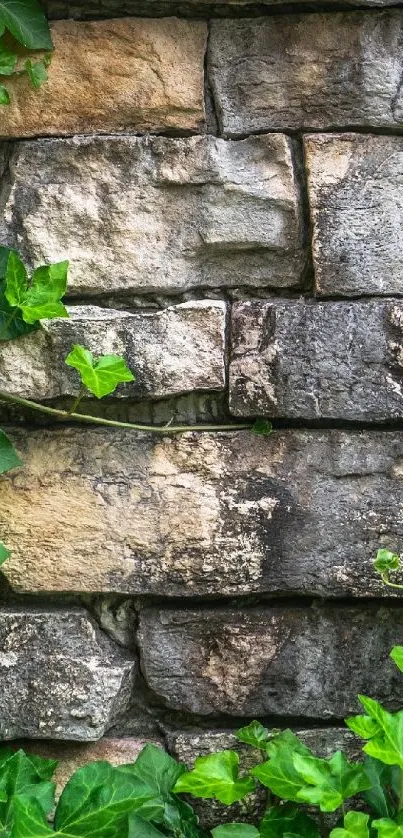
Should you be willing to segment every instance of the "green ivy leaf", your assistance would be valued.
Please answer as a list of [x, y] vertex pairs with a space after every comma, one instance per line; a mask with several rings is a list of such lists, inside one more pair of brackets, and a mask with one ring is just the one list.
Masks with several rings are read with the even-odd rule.
[[254, 779], [247, 777], [239, 778], [239, 757], [236, 752], [228, 750], [197, 758], [195, 762], [194, 768], [180, 776], [173, 790], [178, 793], [187, 792], [197, 797], [208, 799], [212, 798], [229, 805], [238, 800], [242, 799], [255, 789]]
[[132, 775], [137, 778], [143, 783], [149, 797], [160, 797], [165, 798], [170, 794], [178, 779], [186, 770], [185, 766], [179, 763], [162, 749], [152, 744], [148, 744], [142, 750], [134, 763], [121, 766], [116, 770]]
[[396, 802], [399, 792], [399, 787], [400, 769], [396, 766], [392, 766], [386, 765], [371, 757], [366, 756], [364, 763], [364, 770], [371, 784], [370, 788], [363, 793], [362, 797], [374, 813], [380, 818], [393, 818], [396, 813]]
[[86, 386], [89, 391], [99, 399], [113, 392], [120, 383], [133, 381], [135, 377], [132, 372], [128, 368], [124, 359], [115, 355], [106, 355], [99, 358], [95, 359], [91, 352], [80, 345], [74, 345], [72, 350], [66, 358], [65, 363], [74, 368], [80, 373], [82, 383]]
[[0, 474], [1, 474], [23, 465], [22, 461], [18, 455], [12, 443], [4, 431], [0, 430]]
[[[357, 720], [362, 719], [362, 738], [370, 739], [363, 749], [365, 753], [388, 765], [399, 765], [403, 770], [403, 711], [392, 714], [382, 708], [380, 704], [371, 698], [363, 696], [357, 696], [366, 711], [366, 716], [346, 720], [346, 724], [353, 730], [358, 726]], [[364, 729], [367, 725], [368, 729], [367, 735], [364, 735]]]
[[262, 436], [267, 436], [271, 434], [273, 429], [272, 423], [266, 419], [262, 418], [257, 418], [254, 423], [252, 427], [252, 431], [255, 435]]
[[48, 824], [42, 808], [38, 801], [22, 796], [16, 796], [12, 801], [14, 817], [14, 822], [11, 831], [8, 835], [12, 838], [47, 838], [55, 834]]
[[11, 100], [10, 101], [10, 96], [8, 91], [7, 88], [2, 85], [0, 85], [0, 106], [5, 105], [9, 105]]
[[401, 562], [399, 555], [385, 549], [378, 550], [374, 565], [376, 571], [382, 574], [391, 571], [395, 571], [400, 569]]
[[6, 289], [5, 293], [7, 301], [11, 307], [21, 308], [28, 290], [28, 277], [26, 269], [23, 262], [15, 251], [10, 250], [6, 271]]
[[7, 549], [3, 542], [0, 541], [0, 566], [10, 557], [11, 553], [11, 551]]
[[250, 773], [280, 798], [294, 802], [300, 802], [298, 794], [304, 783], [294, 765], [292, 756], [297, 753], [307, 756], [313, 756], [311, 751], [289, 730], [284, 730], [276, 736], [268, 741], [266, 750], [271, 759], [254, 767]]
[[8, 50], [0, 42], [0, 76], [10, 76], [15, 72], [18, 59], [17, 54]]
[[5, 296], [5, 281], [0, 282], [0, 341], [14, 340], [40, 328], [38, 323], [32, 324], [24, 323], [20, 310], [9, 305]]
[[306, 784], [297, 794], [298, 799], [309, 804], [318, 805], [322, 812], [333, 812], [342, 805], [344, 801], [369, 788], [370, 784], [362, 765], [349, 763], [342, 752], [338, 751], [328, 760], [296, 754], [293, 757], [294, 766]]
[[403, 646], [395, 646], [392, 650], [390, 654], [391, 659], [392, 659], [400, 671], [403, 672]]
[[260, 834], [258, 829], [254, 826], [243, 823], [229, 823], [231, 824], [222, 825], [212, 829], [212, 835], [216, 838], [257, 838]]
[[302, 838], [320, 838], [320, 833], [318, 827], [314, 821], [297, 806], [293, 804], [284, 804], [286, 805], [271, 806], [267, 810], [260, 825], [260, 832], [261, 838], [283, 838], [291, 834], [296, 834]]
[[43, 59], [36, 62], [32, 63], [31, 59], [27, 59], [24, 65], [24, 68], [29, 78], [31, 85], [34, 89], [39, 89], [43, 83], [48, 80], [47, 65]]
[[254, 720], [248, 725], [240, 729], [235, 733], [238, 740], [258, 749], [266, 750], [267, 741], [269, 737], [269, 732], [267, 728], [261, 725], [258, 721]]
[[5, 801], [0, 803], [0, 822], [7, 827], [11, 827], [14, 820], [13, 800], [17, 797], [23, 796], [37, 801], [45, 815], [49, 814], [53, 807], [56, 784], [42, 777], [38, 772], [34, 764], [23, 751], [19, 750], [11, 755], [1, 766], [0, 785], [0, 790], [5, 796]]
[[134, 815], [129, 818], [129, 827], [128, 838], [165, 838], [166, 833], [162, 832], [149, 822], [136, 815]]
[[0, 0], [0, 27], [5, 27], [16, 39], [20, 43], [27, 48], [32, 50], [41, 49], [53, 49], [49, 26], [46, 18], [37, 0]]
[[[24, 321], [30, 325], [42, 319], [52, 319], [58, 317], [68, 317], [68, 312], [60, 300], [66, 292], [69, 262], [65, 261], [37, 268], [32, 275], [31, 285], [27, 289], [20, 302], [12, 302], [9, 295], [9, 270], [10, 262], [15, 265], [15, 257], [13, 253], [9, 256], [6, 278], [6, 295], [9, 303], [19, 307]], [[18, 280], [11, 279], [14, 284], [14, 299], [17, 299], [17, 294], [21, 294], [22, 286], [22, 278], [20, 273]]]
[[372, 822], [372, 827], [376, 829], [378, 833], [378, 838], [403, 838], [403, 825], [389, 819], [381, 819]]
[[370, 838], [369, 825], [369, 816], [363, 813], [351, 811], [344, 816], [344, 828], [334, 828], [330, 834], [330, 838]]

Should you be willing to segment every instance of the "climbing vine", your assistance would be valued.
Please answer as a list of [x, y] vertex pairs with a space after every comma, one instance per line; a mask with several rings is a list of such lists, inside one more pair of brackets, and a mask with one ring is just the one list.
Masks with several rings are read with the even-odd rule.
[[[27, 77], [33, 88], [38, 89], [47, 78], [47, 68], [51, 60], [53, 46], [48, 22], [37, 0], [0, 0], [0, 105], [9, 105], [11, 100], [9, 88], [3, 80], [23, 75]], [[42, 56], [36, 60], [26, 54], [26, 50], [45, 52]]]

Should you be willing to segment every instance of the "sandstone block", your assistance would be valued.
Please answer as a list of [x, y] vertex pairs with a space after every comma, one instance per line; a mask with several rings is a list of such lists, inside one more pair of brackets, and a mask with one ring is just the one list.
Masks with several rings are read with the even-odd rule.
[[254, 301], [238, 303], [232, 309], [232, 357], [230, 367], [230, 405], [232, 413], [237, 416], [264, 415], [305, 419], [341, 419], [371, 422], [395, 419], [403, 417], [403, 305], [396, 300], [386, 301], [305, 303], [278, 300], [273, 302]]
[[0, 711], [0, 735], [3, 740], [21, 737], [40, 739], [65, 739], [89, 741], [99, 739], [129, 705], [135, 665], [100, 631], [84, 609], [29, 609], [3, 608], [0, 614], [0, 679], [2, 699]]
[[403, 21], [399, 9], [375, 13], [355, 12], [291, 15], [243, 20], [213, 21], [210, 45], [210, 76], [216, 100], [221, 130], [226, 137], [244, 135], [251, 132], [290, 129], [328, 129], [334, 127], [366, 126], [396, 128], [401, 125], [403, 117], [403, 101], [400, 80], [403, 64], [400, 45], [403, 32]]
[[247, 432], [185, 435], [161, 438], [112, 429], [93, 429], [84, 426], [49, 430], [8, 429], [25, 463], [23, 468], [0, 477], [0, 538], [14, 551], [2, 568], [13, 588], [21, 592], [108, 592], [173, 596], [236, 595], [258, 592], [370, 597], [391, 595], [373, 571], [373, 557], [380, 546], [398, 551], [403, 541], [401, 510], [403, 502], [403, 434], [399, 432], [279, 431], [264, 439]]
[[293, 167], [291, 140], [281, 135], [255, 137], [234, 143], [211, 137], [176, 139], [153, 137], [74, 138], [66, 140], [49, 140], [17, 144], [10, 161], [11, 186], [6, 197], [0, 238], [23, 251], [26, 258], [38, 262], [71, 259], [69, 293], [95, 295], [119, 293], [180, 292], [199, 287], [240, 286], [299, 286], [305, 259], [303, 249], [299, 191]]
[[159, 311], [133, 313], [90, 306], [69, 308], [70, 318], [43, 322], [43, 328], [21, 340], [0, 344], [0, 388], [25, 398], [40, 400], [77, 394], [79, 379], [77, 372], [65, 365], [64, 361], [74, 343], [82, 344], [96, 355], [115, 353], [123, 356], [136, 376], [134, 383], [119, 386], [116, 395], [134, 398], [156, 398], [178, 395], [186, 392], [221, 389], [225, 388], [225, 330], [226, 308], [222, 301], [205, 300], [186, 303]]
[[[145, 609], [141, 614], [139, 635], [142, 659], [142, 670], [149, 685], [170, 708], [202, 715], [221, 714], [250, 717], [279, 716], [284, 718], [339, 719], [349, 714], [359, 712], [358, 693], [375, 697], [391, 708], [401, 706], [401, 674], [387, 656], [392, 647], [403, 640], [403, 622], [395, 610], [348, 607], [344, 606], [313, 608], [290, 606], [269, 606], [243, 609], [229, 607], [203, 610]], [[366, 663], [372, 661], [371, 672]]]
[[0, 136], [4, 138], [52, 135], [59, 135], [137, 131], [141, 132], [170, 130], [197, 131], [204, 127], [203, 83], [203, 65], [207, 31], [205, 23], [174, 19], [151, 20], [127, 18], [123, 20], [96, 21], [79, 23], [72, 20], [53, 23], [52, 36], [55, 48], [48, 81], [40, 90], [30, 90], [25, 77], [10, 82], [12, 105], [2, 110]]
[[403, 206], [401, 187], [403, 180], [403, 137], [370, 136], [351, 134], [333, 135], [311, 135], [304, 140], [308, 174], [310, 207], [313, 225], [313, 247], [317, 293], [324, 295], [402, 294], [403, 246], [402, 224]]

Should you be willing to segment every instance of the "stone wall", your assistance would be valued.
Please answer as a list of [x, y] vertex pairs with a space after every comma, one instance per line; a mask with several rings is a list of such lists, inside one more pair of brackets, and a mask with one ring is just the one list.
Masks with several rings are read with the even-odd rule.
[[20, 741], [36, 752], [61, 755], [60, 780], [78, 763], [105, 756], [115, 762], [132, 759], [145, 741], [159, 742], [185, 761], [231, 742], [238, 722], [256, 717], [274, 726], [292, 725], [322, 752], [341, 742], [354, 752], [351, 736], [340, 729], [342, 717], [357, 710], [356, 693], [371, 693], [394, 707], [402, 705], [403, 683], [387, 655], [392, 645], [403, 642], [403, 613], [398, 598], [383, 587], [371, 568], [377, 548], [402, 549], [403, 523], [403, 278], [403, 9], [390, 2], [349, 3], [366, 8], [348, 11], [333, 0], [281, 5], [281, 0], [91, 1], [82, 4], [48, 0], [56, 50], [47, 86], [31, 93], [22, 79], [14, 83], [12, 107], [0, 111], [0, 240], [18, 249], [29, 264], [70, 259], [69, 320], [46, 323], [42, 331], [1, 347], [0, 387], [22, 397], [64, 406], [77, 389], [75, 375], [62, 361], [75, 341], [94, 351], [124, 354], [137, 377], [100, 405], [87, 401], [86, 410], [111, 418], [154, 422], [239, 422], [259, 415], [274, 419], [275, 433], [264, 439], [245, 431], [156, 436], [106, 428], [64, 426], [35, 419], [31, 412], [0, 409], [26, 465], [0, 478], [0, 537], [13, 551], [3, 570], [0, 616], [0, 738]]

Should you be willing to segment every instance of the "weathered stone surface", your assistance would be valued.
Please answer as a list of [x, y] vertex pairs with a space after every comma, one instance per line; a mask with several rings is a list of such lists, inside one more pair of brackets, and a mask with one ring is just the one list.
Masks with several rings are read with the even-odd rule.
[[157, 740], [129, 738], [104, 738], [96, 743], [50, 742], [38, 742], [26, 741], [18, 743], [18, 747], [22, 747], [28, 753], [32, 753], [47, 759], [58, 760], [59, 763], [54, 776], [57, 786], [56, 795], [58, 797], [73, 773], [88, 763], [96, 761], [106, 761], [116, 766], [134, 762], [143, 748], [150, 743], [162, 747], [162, 742]]
[[217, 714], [252, 716], [278, 715], [282, 717], [294, 717], [339, 719], [359, 711], [357, 693], [369, 694], [393, 707], [401, 706], [401, 675], [388, 656], [390, 649], [403, 640], [403, 622], [401, 613], [394, 609], [353, 608], [344, 606], [315, 608], [269, 606], [257, 608], [220, 608], [200, 610], [145, 609], [141, 614], [139, 635], [142, 659], [142, 670], [150, 687], [172, 708], [204, 715]]
[[61, 0], [43, 0], [42, 4], [50, 17], [59, 18], [69, 17], [82, 18], [120, 16], [131, 14], [170, 15], [174, 14], [206, 17], [211, 15], [230, 16], [238, 13], [249, 14], [260, 14], [268, 7], [303, 8], [311, 10], [312, 6], [342, 8], [360, 6], [377, 7], [398, 5], [399, 0], [324, 0], [277, 0], [128, 0], [124, 3], [119, 0], [84, 0], [72, 3]]
[[114, 644], [102, 634], [84, 609], [20, 609], [3, 607], [0, 614], [0, 678], [2, 699], [0, 710], [0, 735], [3, 740], [19, 737], [65, 739], [89, 741], [99, 739], [129, 705], [135, 663], [120, 652]]
[[26, 258], [39, 262], [69, 258], [71, 265], [69, 290], [73, 294], [179, 292], [198, 287], [240, 286], [299, 286], [304, 263], [299, 192], [293, 167], [291, 140], [281, 135], [255, 137], [235, 143], [209, 137], [174, 139], [159, 137], [78, 138], [18, 143], [10, 161], [11, 187], [5, 201], [4, 222], [0, 224], [0, 237], [22, 250]]
[[403, 216], [402, 184], [403, 180], [403, 137], [369, 136], [354, 134], [310, 135], [305, 142], [310, 207], [313, 225], [313, 247], [317, 293], [325, 295], [403, 294], [403, 247], [402, 220]]
[[0, 344], [0, 389], [31, 399], [49, 399], [78, 393], [79, 378], [77, 372], [63, 362], [75, 343], [84, 345], [96, 355], [114, 353], [123, 356], [136, 376], [135, 382], [118, 386], [116, 395], [134, 398], [157, 398], [182, 394], [186, 392], [221, 389], [225, 388], [225, 330], [226, 310], [224, 302], [203, 300], [174, 306], [158, 311], [133, 313], [100, 308], [95, 306], [69, 307], [70, 319], [44, 321], [42, 330], [31, 334], [22, 340]]
[[402, 506], [403, 502], [403, 432], [277, 431], [269, 438], [256, 437], [248, 431], [222, 434], [195, 434], [163, 439], [129, 432], [82, 427], [48, 430], [8, 429], [24, 460], [24, 468], [0, 477], [0, 537], [14, 552], [1, 569], [17, 591], [59, 591], [139, 593], [171, 596], [230, 595], [257, 592], [373, 596], [391, 596], [374, 572], [372, 562], [379, 546], [397, 550], [403, 542]]
[[230, 366], [230, 411], [237, 416], [263, 415], [307, 419], [325, 418], [368, 421], [384, 421], [403, 417], [403, 305], [396, 301], [385, 301], [305, 303], [288, 301], [255, 301], [238, 303], [233, 307], [232, 324], [232, 358]]
[[399, 9], [376, 13], [357, 12], [293, 15], [235, 21], [213, 21], [210, 45], [210, 76], [215, 94], [221, 130], [227, 136], [243, 135], [250, 132], [290, 129], [328, 129], [334, 127], [370, 126], [395, 128], [402, 125], [403, 103], [400, 81], [403, 64], [400, 45], [403, 32], [403, 19]]
[[9, 82], [13, 101], [10, 107], [1, 111], [0, 136], [4, 138], [101, 132], [182, 130], [199, 131], [204, 124], [203, 85], [203, 64], [207, 33], [206, 24], [176, 19], [148, 20], [127, 18], [123, 21], [114, 20], [79, 23], [72, 21], [60, 21], [51, 26], [55, 49], [47, 83], [39, 90], [30, 90], [25, 77]]

